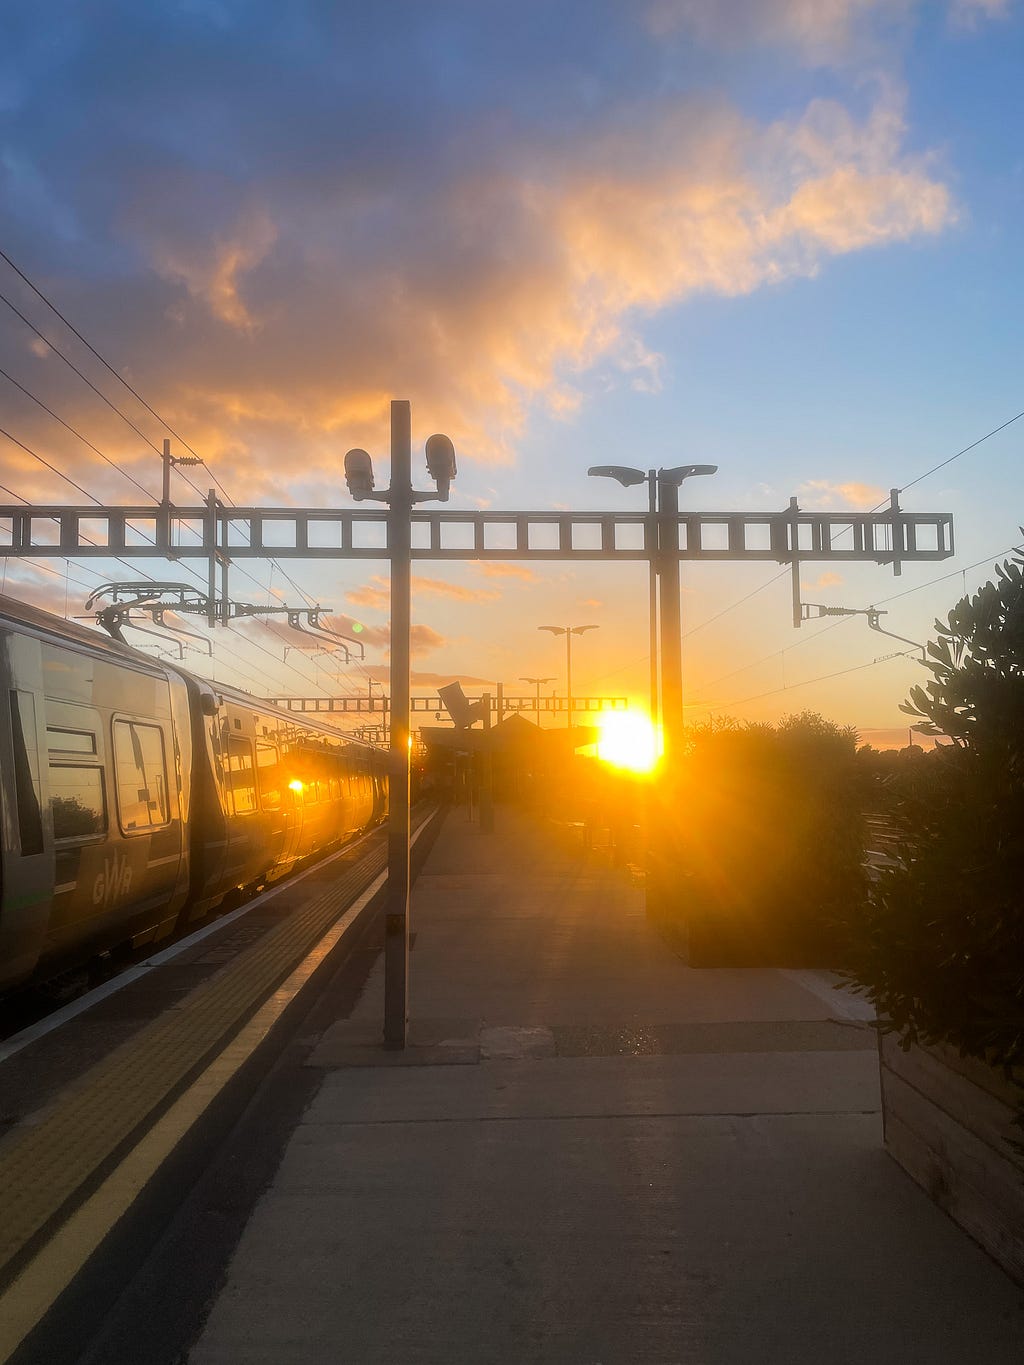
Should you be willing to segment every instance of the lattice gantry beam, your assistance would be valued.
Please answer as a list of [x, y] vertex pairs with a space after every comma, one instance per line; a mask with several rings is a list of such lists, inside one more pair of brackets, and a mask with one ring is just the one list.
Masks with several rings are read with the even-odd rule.
[[[264, 699], [286, 710], [299, 713], [342, 714], [382, 714], [390, 710], [388, 698], [351, 696], [331, 697], [312, 697], [278, 696]], [[625, 696], [579, 697], [573, 696], [573, 712], [595, 712], [627, 709], [628, 702]], [[506, 714], [517, 712], [536, 712], [538, 708], [536, 697], [504, 697], [501, 710]], [[410, 711], [420, 713], [436, 713], [445, 709], [441, 698], [427, 696], [410, 698]], [[539, 710], [546, 713], [566, 712], [567, 707], [566, 697], [541, 696]], [[495, 698], [491, 708], [497, 711]]]
[[[386, 559], [389, 553], [386, 510], [214, 507], [165, 508], [0, 505], [0, 556], [60, 557], [205, 558], [218, 554], [233, 559]], [[897, 567], [904, 561], [944, 560], [953, 554], [952, 514], [910, 513], [894, 508], [869, 514], [790, 510], [778, 513], [726, 512], [680, 513], [680, 559], [774, 561], [779, 562], [868, 560]], [[653, 553], [657, 518], [642, 512], [445, 512], [419, 510], [412, 513], [412, 558], [438, 560], [645, 560]]]

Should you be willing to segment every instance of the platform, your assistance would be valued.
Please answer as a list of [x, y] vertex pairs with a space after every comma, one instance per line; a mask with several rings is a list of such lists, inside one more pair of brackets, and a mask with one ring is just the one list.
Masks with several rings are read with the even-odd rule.
[[882, 1150], [875, 1041], [860, 1002], [834, 993], [824, 976], [764, 970], [690, 970], [647, 925], [640, 891], [596, 853], [571, 848], [522, 816], [502, 809], [493, 836], [452, 813], [413, 892], [412, 1047], [399, 1056], [381, 1051], [382, 977], [378, 963], [352, 1016], [328, 1026], [307, 1059], [320, 1082], [240, 1240], [189, 1365], [279, 1365], [331, 1361], [614, 1365], [618, 1362], [819, 1365], [823, 1362], [1017, 1365], [1024, 1339], [1024, 1294], [902, 1174]]

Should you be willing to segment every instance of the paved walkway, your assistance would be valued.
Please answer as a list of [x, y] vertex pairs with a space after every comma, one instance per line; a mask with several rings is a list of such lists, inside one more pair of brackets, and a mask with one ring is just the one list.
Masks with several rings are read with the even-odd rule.
[[452, 813], [413, 892], [412, 1049], [396, 1056], [379, 1050], [383, 981], [379, 963], [355, 1015], [326, 1031], [311, 1059], [324, 1078], [236, 1252], [224, 1288], [190, 1357], [191, 1365], [375, 1364], [728, 1365], [947, 1365], [1018, 1365], [1024, 1355], [1024, 1294], [908, 1180], [882, 1150], [874, 1035], [821, 977], [768, 970], [690, 970], [671, 954], [645, 920], [641, 893], [592, 855], [566, 849], [520, 815], [499, 809], [497, 834], [487, 836]]

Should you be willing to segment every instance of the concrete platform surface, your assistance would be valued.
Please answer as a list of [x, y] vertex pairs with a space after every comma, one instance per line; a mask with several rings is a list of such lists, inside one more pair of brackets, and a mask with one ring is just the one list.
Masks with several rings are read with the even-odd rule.
[[592, 854], [566, 848], [519, 813], [500, 809], [497, 833], [485, 836], [459, 812], [450, 817], [413, 892], [411, 1045], [405, 1054], [385, 1054], [379, 1045], [383, 979], [379, 963], [352, 1018], [336, 1021], [310, 1055], [323, 1079], [236, 1251], [225, 1284], [189, 1357], [191, 1365], [383, 1364], [556, 1365], [843, 1365], [1018, 1365], [1024, 1357], [1024, 1294], [902, 1174], [882, 1150], [874, 1034], [823, 974], [688, 969], [645, 921], [641, 892]]

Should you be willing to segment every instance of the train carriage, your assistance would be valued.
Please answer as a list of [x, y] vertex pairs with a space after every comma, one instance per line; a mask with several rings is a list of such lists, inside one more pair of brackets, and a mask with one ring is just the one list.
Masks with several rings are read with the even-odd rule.
[[285, 874], [301, 860], [350, 839], [383, 813], [385, 782], [378, 752], [329, 728], [297, 720], [243, 692], [209, 684], [181, 668], [142, 655], [125, 645], [0, 595], [0, 990], [77, 965], [120, 943], [152, 941], [211, 911], [237, 888], [252, 889]]

